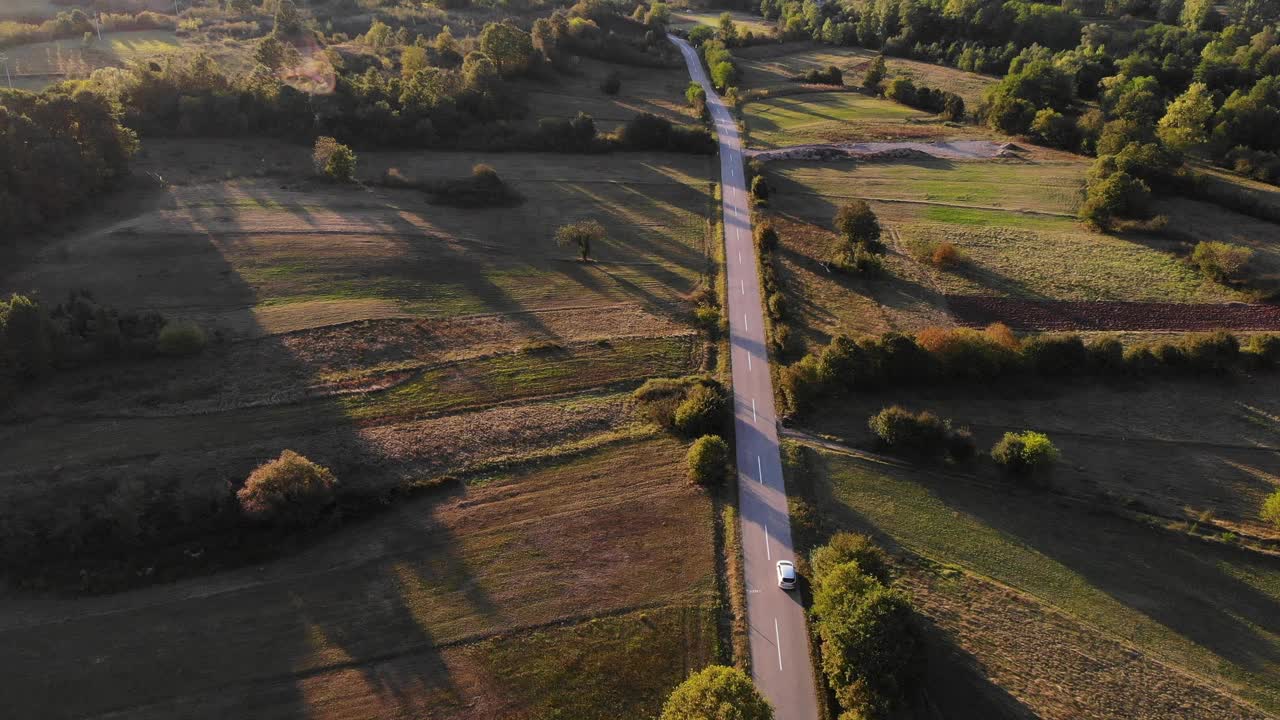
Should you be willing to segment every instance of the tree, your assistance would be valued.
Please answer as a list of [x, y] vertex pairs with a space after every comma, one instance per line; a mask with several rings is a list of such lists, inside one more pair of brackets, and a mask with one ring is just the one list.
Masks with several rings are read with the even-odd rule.
[[1260, 514], [1261, 519], [1269, 523], [1278, 530], [1280, 530], [1280, 490], [1276, 490], [1267, 498], [1262, 507]]
[[273, 35], [266, 35], [258, 43], [254, 52], [254, 60], [258, 63], [273, 70], [279, 69], [284, 61], [286, 44]]
[[756, 175], [752, 180], [750, 188], [751, 193], [754, 198], [761, 201], [767, 200], [769, 196], [769, 187], [764, 177], [760, 175]]
[[873, 244], [878, 242], [881, 236], [881, 227], [875, 214], [864, 200], [854, 200], [843, 205], [839, 208], [833, 220], [836, 231], [846, 240], [854, 244]]
[[287, 528], [299, 529], [314, 525], [333, 502], [337, 480], [329, 469], [313, 462], [291, 450], [284, 450], [278, 458], [261, 465], [253, 471], [237, 494], [241, 509], [249, 518]]
[[429, 64], [425, 49], [417, 46], [410, 46], [405, 48], [401, 55], [401, 74], [403, 78], [411, 78], [419, 72], [428, 68]]
[[725, 419], [725, 400], [719, 387], [706, 384], [696, 384], [688, 390], [683, 400], [673, 413], [673, 426], [676, 431], [688, 437], [717, 433]]
[[888, 558], [882, 549], [875, 545], [870, 536], [849, 532], [838, 532], [831, 537], [826, 544], [814, 550], [811, 555], [810, 564], [814, 578], [819, 582], [835, 567], [854, 561], [861, 572], [885, 584], [890, 582], [889, 563]]
[[300, 12], [292, 0], [279, 0], [276, 7], [273, 25], [273, 34], [279, 36], [293, 36], [302, 30], [302, 20]]
[[615, 69], [606, 74], [601, 83], [600, 88], [603, 93], [607, 95], [616, 95], [620, 91], [621, 85], [621, 80], [620, 75]]
[[1030, 127], [1030, 133], [1039, 141], [1051, 147], [1067, 150], [1073, 150], [1079, 145], [1079, 137], [1075, 121], [1070, 117], [1048, 107], [1038, 112]]
[[1045, 434], [1029, 430], [1022, 433], [1007, 432], [993, 447], [990, 454], [992, 459], [1011, 473], [1021, 475], [1031, 475], [1049, 470], [1059, 459], [1059, 451]]
[[363, 36], [363, 43], [367, 46], [376, 50], [387, 47], [392, 41], [393, 35], [390, 26], [375, 18], [371, 22], [369, 29]]
[[157, 341], [157, 351], [165, 355], [178, 356], [194, 355], [200, 352], [205, 347], [207, 340], [203, 329], [198, 325], [192, 322], [169, 322], [161, 329]]
[[567, 224], [558, 228], [555, 234], [555, 242], [562, 247], [576, 247], [583, 263], [588, 261], [591, 255], [592, 244], [605, 240], [607, 236], [603, 225], [594, 219], [588, 219]]
[[729, 447], [719, 435], [703, 435], [693, 442], [688, 451], [686, 459], [689, 479], [697, 485], [719, 485], [724, 481], [729, 461]]
[[317, 139], [314, 146], [313, 155], [313, 162], [316, 172], [332, 179], [345, 182], [353, 179], [357, 159], [355, 153], [347, 146], [337, 142], [334, 138], [325, 136]]
[[720, 40], [728, 47], [734, 47], [738, 42], [738, 35], [736, 26], [733, 22], [731, 13], [725, 12], [719, 16], [718, 23], [718, 35]]
[[499, 74], [505, 76], [513, 75], [524, 71], [533, 52], [533, 45], [531, 36], [508, 21], [500, 23], [488, 23], [481, 32], [479, 39], [480, 50], [490, 57], [496, 65]]
[[862, 80], [862, 86], [868, 90], [877, 91], [887, 72], [885, 60], [883, 55], [878, 55], [867, 70]]
[[1157, 132], [1160, 139], [1169, 147], [1177, 151], [1185, 151], [1208, 140], [1207, 126], [1215, 111], [1211, 93], [1206, 84], [1197, 82], [1192, 84], [1184, 93], [1170, 103], [1164, 117], [1160, 119]]
[[434, 47], [443, 67], [456, 67], [463, 59], [458, 42], [453, 36], [449, 27], [445, 26], [434, 40]]
[[674, 690], [664, 706], [659, 720], [773, 720], [773, 710], [755, 687], [747, 674], [738, 669], [722, 666], [710, 666], [689, 677]]
[[1088, 183], [1086, 198], [1079, 212], [1081, 219], [1101, 229], [1109, 229], [1115, 217], [1141, 217], [1146, 213], [1150, 195], [1150, 189], [1144, 182], [1124, 172], [1115, 172], [1104, 178]]
[[1236, 276], [1249, 263], [1254, 251], [1250, 248], [1217, 241], [1201, 241], [1194, 247], [1191, 258], [1193, 263], [1208, 277], [1221, 282], [1226, 281]]
[[670, 23], [671, 13], [669, 5], [659, 0], [655, 0], [650, 6], [645, 16], [645, 24], [652, 26], [665, 28]]

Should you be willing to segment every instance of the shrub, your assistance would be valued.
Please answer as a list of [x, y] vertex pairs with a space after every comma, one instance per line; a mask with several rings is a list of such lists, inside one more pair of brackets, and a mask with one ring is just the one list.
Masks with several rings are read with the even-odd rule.
[[750, 677], [739, 669], [722, 666], [710, 666], [692, 675], [675, 688], [663, 707], [659, 720], [771, 720], [774, 716], [771, 707], [754, 686]]
[[958, 460], [967, 459], [973, 455], [973, 443], [971, 434], [966, 429], [954, 430], [950, 420], [943, 420], [927, 410], [915, 414], [897, 405], [883, 409], [868, 420], [868, 426], [885, 446], [900, 451], [923, 456], [936, 456], [947, 454]]
[[616, 95], [620, 91], [621, 85], [621, 81], [620, 74], [615, 70], [608, 73], [602, 80], [600, 87], [601, 91], [607, 95]]
[[1233, 335], [1224, 331], [1218, 331], [1213, 333], [1192, 335], [1185, 338], [1182, 350], [1187, 365], [1196, 372], [1224, 374], [1234, 367], [1239, 358], [1239, 342]]
[[1250, 361], [1252, 366], [1259, 368], [1274, 368], [1280, 361], [1280, 336], [1269, 334], [1261, 334], [1251, 337], [1243, 349]]
[[719, 435], [703, 435], [693, 442], [688, 451], [687, 456], [688, 477], [694, 483], [706, 486], [721, 484], [726, 478], [729, 459], [729, 449], [727, 444]]
[[878, 89], [886, 74], [886, 63], [883, 55], [878, 55], [868, 68], [862, 80], [862, 84], [865, 89], [874, 91]]
[[843, 85], [843, 75], [841, 69], [833, 65], [831, 65], [824, 69], [813, 69], [802, 75], [798, 79], [805, 83], [831, 85], [838, 86]]
[[771, 252], [777, 247], [779, 239], [778, 235], [774, 227], [769, 221], [765, 220], [756, 225], [754, 232], [755, 240], [756, 244], [760, 251], [766, 253]]
[[835, 567], [854, 561], [861, 572], [885, 584], [890, 582], [890, 565], [888, 557], [867, 535], [849, 532], [838, 532], [831, 536], [826, 544], [817, 548], [811, 553], [810, 562], [813, 578], [817, 581], [824, 577]]
[[864, 200], [855, 200], [842, 205], [834, 216], [833, 223], [836, 231], [845, 239], [850, 242], [872, 244], [879, 242], [881, 235], [881, 227], [875, 214]]
[[205, 333], [199, 325], [191, 322], [169, 322], [162, 327], [157, 338], [157, 351], [165, 355], [178, 356], [185, 356], [197, 354], [203, 350], [207, 341]]
[[1260, 514], [1261, 519], [1270, 524], [1279, 531], [1280, 529], [1280, 489], [1270, 495], [1265, 501], [1262, 507]]
[[334, 138], [325, 136], [316, 139], [313, 151], [313, 163], [317, 173], [332, 179], [345, 182], [353, 179], [356, 162], [356, 155], [349, 147], [337, 142]]
[[719, 387], [706, 384], [698, 384], [689, 388], [683, 400], [674, 412], [673, 425], [676, 431], [688, 437], [713, 433], [719, 430], [724, 420], [725, 410], [725, 400]]
[[1058, 461], [1059, 453], [1046, 434], [1028, 430], [1021, 433], [1006, 432], [1001, 440], [994, 445], [991, 451], [992, 459], [1011, 473], [1019, 475], [1031, 475], [1049, 470]]
[[949, 241], [942, 241], [934, 246], [929, 257], [931, 263], [939, 267], [949, 267], [957, 265], [964, 261], [963, 255], [959, 248], [953, 243]]
[[933, 355], [942, 372], [950, 377], [978, 379], [995, 377], [1018, 365], [1018, 342], [1004, 325], [994, 325], [981, 332], [970, 328], [926, 328], [918, 333], [916, 339], [919, 346]]
[[1031, 368], [1042, 375], [1051, 376], [1059, 376], [1071, 374], [1085, 369], [1088, 356], [1082, 339], [1078, 335], [1060, 334], [1045, 334], [1030, 337], [1021, 344], [1021, 354]]
[[763, 201], [768, 199], [769, 195], [769, 188], [763, 176], [758, 175], [751, 180], [750, 190], [753, 197], [757, 200]]
[[1092, 340], [1086, 347], [1087, 359], [1091, 371], [1106, 374], [1116, 374], [1124, 370], [1125, 366], [1124, 348], [1122, 343], [1114, 337], [1102, 337]]
[[284, 450], [278, 458], [261, 465], [250, 474], [245, 484], [236, 494], [245, 515], [252, 519], [286, 528], [299, 529], [314, 525], [323, 517], [333, 502], [337, 480], [329, 470], [290, 450]]
[[1200, 241], [1193, 250], [1191, 259], [1204, 275], [1212, 279], [1222, 282], [1237, 276], [1245, 267], [1253, 255], [1253, 249], [1216, 241]]

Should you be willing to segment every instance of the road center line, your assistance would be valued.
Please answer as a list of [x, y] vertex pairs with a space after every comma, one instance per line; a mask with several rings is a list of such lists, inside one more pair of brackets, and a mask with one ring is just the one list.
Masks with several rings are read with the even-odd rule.
[[757, 418], [756, 411], [756, 403], [753, 397], [752, 399], [753, 421], [754, 422], [755, 422]]
[[748, 368], [750, 372], [752, 369], [751, 354], [748, 350], [747, 358], [748, 360]]
[[777, 650], [779, 669], [781, 672], [783, 669], [782, 656], [780, 642], [780, 636], [778, 622], [775, 617], [775, 643]]
[[758, 479], [760, 484], [763, 484], [764, 476], [763, 478], [762, 462], [760, 457], [758, 454], [757, 458], [758, 468]]
[[744, 331], [750, 330], [749, 329], [748, 314], [744, 313]]
[[771, 551], [769, 543], [769, 536], [767, 526], [764, 526], [765, 538], [766, 551], [768, 560], [771, 560]]
[[745, 282], [744, 280], [740, 280], [741, 292], [741, 294], [745, 295]]

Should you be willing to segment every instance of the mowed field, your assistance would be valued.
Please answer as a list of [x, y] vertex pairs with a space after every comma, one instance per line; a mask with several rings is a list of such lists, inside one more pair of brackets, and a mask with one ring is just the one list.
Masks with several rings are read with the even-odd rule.
[[[674, 29], [689, 30], [700, 25], [709, 27], [718, 28], [720, 19], [723, 12], [700, 12], [688, 10], [672, 12], [670, 26]], [[770, 36], [774, 34], [773, 24], [757, 14], [734, 11], [730, 14], [740, 34], [750, 32], [758, 36]]]
[[853, 91], [837, 91], [786, 95], [748, 102], [743, 108], [750, 148], [771, 149], [796, 145], [914, 139], [924, 140], [965, 136], [964, 132], [931, 121], [932, 115], [894, 102]]
[[[1206, 280], [1181, 257], [1188, 251], [1184, 241], [1141, 235], [1125, 236], [1095, 232], [1075, 219], [1086, 168], [1083, 158], [1036, 150], [1025, 159], [983, 162], [928, 160], [821, 163], [783, 160], [766, 165], [773, 190], [768, 211], [780, 230], [784, 250], [780, 254], [797, 324], [810, 344], [825, 342], [832, 334], [919, 329], [928, 325], [951, 324], [946, 298], [957, 296], [997, 297], [1028, 300], [1217, 303], [1249, 300], [1248, 293]], [[832, 254], [831, 218], [841, 203], [854, 199], [869, 200], [886, 231], [885, 273], [874, 280], [829, 273], [824, 265]], [[947, 241], [957, 246], [964, 260], [944, 269], [922, 260], [929, 248]]]
[[[671, 687], [718, 652], [711, 499], [685, 482], [684, 445], [661, 434], [633, 411], [629, 391], [647, 378], [708, 370], [706, 339], [693, 327], [691, 294], [712, 282], [717, 268], [710, 251], [711, 158], [661, 154], [571, 155], [361, 153], [358, 185], [336, 186], [311, 180], [309, 149], [269, 141], [164, 143], [149, 141], [134, 170], [148, 189], [32, 248], [0, 278], [4, 290], [34, 291], [54, 302], [80, 287], [112, 306], [195, 320], [210, 333], [210, 346], [196, 358], [150, 360], [63, 373], [22, 393], [0, 418], [0, 493], [6, 508], [100, 506], [113, 494], [141, 484], [195, 500], [217, 494], [287, 447], [333, 469], [342, 493], [378, 496], [443, 478], [444, 486], [351, 525], [298, 554], [265, 564], [98, 598], [58, 600], [7, 591], [0, 598], [0, 652], [30, 671], [5, 698], [16, 717], [393, 717], [642, 717], [655, 715]], [[464, 178], [478, 161], [487, 161], [525, 200], [515, 207], [466, 209], [429, 204], [421, 191], [383, 188], [377, 181], [393, 165], [409, 178]], [[597, 218], [610, 233], [586, 264], [551, 239], [559, 224]]]
[[1029, 714], [1049, 718], [1263, 718], [1280, 711], [1280, 631], [1274, 616], [1280, 597], [1280, 559], [1152, 529], [1038, 492], [1019, 492], [950, 475], [870, 461], [828, 450], [811, 451], [813, 498], [834, 527], [869, 532], [909, 560], [904, 580], [919, 610], [954, 649], [1023, 707], [1014, 716]]
[[5, 50], [15, 87], [35, 91], [66, 78], [85, 77], [94, 70], [103, 67], [119, 67], [128, 61], [154, 58], [178, 51], [181, 47], [178, 38], [171, 30], [143, 30], [104, 34], [101, 41], [86, 49], [79, 38], [66, 39], [16, 46]]
[[[650, 68], [604, 62], [588, 58], [580, 58], [572, 75], [557, 75], [558, 83], [529, 85], [528, 98], [529, 107], [528, 122], [532, 124], [543, 118], [555, 117], [574, 118], [580, 111], [590, 115], [601, 131], [612, 131], [639, 113], [650, 113], [679, 124], [694, 124], [699, 120], [684, 99], [684, 93], [689, 83], [689, 77], [686, 69]], [[617, 72], [622, 83], [616, 95], [607, 95], [600, 88], [602, 81], [610, 72]]]
[[401, 505], [387, 515], [352, 528], [300, 555], [265, 566], [95, 600], [0, 599], [0, 655], [11, 670], [5, 704], [14, 717], [101, 717], [452, 718], [545, 717], [557, 711], [584, 718], [650, 717], [684, 674], [709, 662], [715, 645], [714, 564], [710, 502], [682, 479], [683, 447], [668, 438], [645, 438], [526, 470], [495, 474], [483, 484]]

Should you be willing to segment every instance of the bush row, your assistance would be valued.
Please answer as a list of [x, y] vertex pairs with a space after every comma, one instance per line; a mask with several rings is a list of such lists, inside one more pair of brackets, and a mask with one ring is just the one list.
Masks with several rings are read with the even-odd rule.
[[940, 89], [933, 89], [926, 86], [916, 86], [911, 80], [904, 78], [897, 78], [890, 82], [885, 92], [885, 97], [915, 108], [937, 114], [944, 119], [952, 121], [960, 121], [964, 119], [966, 110], [964, 100], [954, 93]]
[[898, 452], [925, 457], [938, 457], [943, 455], [958, 462], [966, 461], [975, 455], [974, 438], [968, 429], [954, 427], [950, 419], [943, 419], [928, 411], [913, 413], [899, 406], [895, 405], [884, 409], [867, 420], [869, 427], [884, 447]]
[[813, 593], [812, 611], [814, 628], [819, 640], [823, 673], [843, 712], [840, 717], [893, 717], [920, 676], [923, 664], [923, 643], [910, 601], [906, 594], [891, 587], [886, 557], [864, 536], [841, 532], [811, 554]]
[[[782, 357], [788, 353], [793, 343], [791, 328], [787, 321], [787, 304], [778, 274], [775, 253], [779, 240], [776, 230], [769, 220], [762, 220], [755, 223], [754, 238], [759, 259], [761, 282], [764, 293], [767, 322], [767, 340], [770, 350], [775, 356]], [[755, 178], [762, 179], [762, 175]]]
[[689, 438], [720, 433], [726, 420], [727, 406], [726, 392], [720, 383], [708, 376], [700, 375], [678, 378], [657, 378], [648, 380], [632, 394], [642, 415], [659, 426]]
[[1075, 334], [1041, 334], [1019, 339], [1006, 326], [996, 324], [982, 331], [968, 328], [928, 328], [913, 336], [892, 332], [876, 337], [852, 338], [838, 335], [825, 347], [780, 370], [779, 389], [789, 410], [800, 411], [819, 395], [902, 384], [955, 380], [987, 380], [1026, 372], [1050, 377], [1076, 374], [1146, 376], [1163, 373], [1223, 374], [1238, 368], [1273, 369], [1280, 361], [1280, 336], [1262, 334], [1251, 337], [1244, 347], [1234, 335], [1224, 332], [1186, 334], [1174, 340], [1125, 347], [1116, 337], [1101, 337], [1087, 343]]

